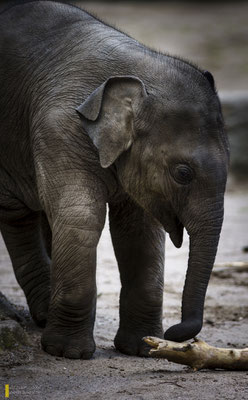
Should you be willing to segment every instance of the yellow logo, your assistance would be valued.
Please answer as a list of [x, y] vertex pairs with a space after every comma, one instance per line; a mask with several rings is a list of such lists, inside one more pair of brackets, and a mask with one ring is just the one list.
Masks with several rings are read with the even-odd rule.
[[6, 384], [5, 387], [5, 398], [9, 398], [9, 384]]

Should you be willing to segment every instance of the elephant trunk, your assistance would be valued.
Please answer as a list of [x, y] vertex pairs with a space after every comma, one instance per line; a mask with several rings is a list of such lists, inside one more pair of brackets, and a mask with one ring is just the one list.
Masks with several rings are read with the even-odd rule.
[[[223, 198], [222, 201], [212, 203], [212, 209], [215, 208], [214, 213], [204, 212], [205, 216], [195, 222], [196, 220], [195, 216], [191, 218], [191, 222], [184, 224], [190, 236], [190, 248], [188, 266], [183, 294], [182, 305], [182, 322], [169, 328], [165, 333], [165, 339], [179, 342], [190, 339], [197, 335], [201, 330], [203, 322], [203, 311], [206, 292], [214, 262], [217, 250], [223, 219]], [[212, 215], [210, 220], [205, 214]]]

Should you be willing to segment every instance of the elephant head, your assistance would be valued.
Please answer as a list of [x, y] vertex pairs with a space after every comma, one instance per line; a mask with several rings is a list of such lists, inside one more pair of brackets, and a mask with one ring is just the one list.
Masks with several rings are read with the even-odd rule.
[[195, 69], [193, 78], [184, 71], [161, 78], [159, 83], [147, 79], [143, 80], [134, 76], [112, 76], [93, 92], [77, 110], [81, 116], [84, 128], [98, 149], [101, 166], [107, 168], [114, 165], [123, 188], [131, 197], [162, 224], [176, 247], [181, 247], [185, 227], [190, 237], [190, 247], [187, 274], [183, 294], [181, 323], [173, 326], [165, 332], [165, 339], [177, 341], [187, 340], [198, 334], [202, 327], [204, 300], [217, 249], [223, 218], [223, 204], [229, 158], [228, 142], [224, 130], [220, 104], [214, 86], [212, 74]]

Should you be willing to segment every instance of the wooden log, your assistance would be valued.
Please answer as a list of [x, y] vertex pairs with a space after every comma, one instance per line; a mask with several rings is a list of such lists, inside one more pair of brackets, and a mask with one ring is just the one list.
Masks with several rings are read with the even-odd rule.
[[195, 338], [193, 343], [184, 342], [180, 343], [164, 340], [154, 337], [145, 337], [143, 340], [152, 347], [149, 354], [153, 357], [165, 358], [169, 361], [189, 366], [196, 371], [202, 369], [214, 369], [237, 370], [248, 370], [248, 348], [241, 349], [229, 348], [219, 348], [208, 345], [206, 342]]

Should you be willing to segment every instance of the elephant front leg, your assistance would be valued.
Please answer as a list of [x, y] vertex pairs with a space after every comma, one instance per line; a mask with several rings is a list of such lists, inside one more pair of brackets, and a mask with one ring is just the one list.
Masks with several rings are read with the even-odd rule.
[[89, 225], [90, 217], [87, 221], [83, 221], [78, 211], [75, 217], [71, 216], [57, 220], [53, 225], [52, 260], [52, 274], [51, 278], [52, 286], [51, 300], [49, 310], [48, 322], [43, 334], [41, 342], [44, 350], [53, 355], [62, 356], [70, 358], [77, 358], [90, 359], [95, 350], [95, 344], [93, 336], [93, 331], [95, 318], [96, 298], [96, 281], [95, 277], [96, 269], [96, 248], [100, 235], [102, 227], [97, 229]]
[[115, 340], [115, 345], [118, 350], [126, 354], [144, 356], [148, 355], [148, 346], [141, 340], [145, 335], [163, 337], [162, 322], [162, 311], [164, 271], [164, 250], [165, 236], [162, 228], [140, 208], [129, 199], [122, 203], [110, 205], [110, 228], [114, 248], [119, 267], [122, 287], [120, 297], [120, 325]]
[[24, 292], [27, 300], [32, 317], [38, 326], [45, 326], [48, 311], [50, 294], [50, 259], [47, 254], [44, 245], [40, 227], [40, 212], [30, 212], [25, 217], [6, 223], [1, 223], [1, 232], [11, 259], [15, 274], [17, 280]]

